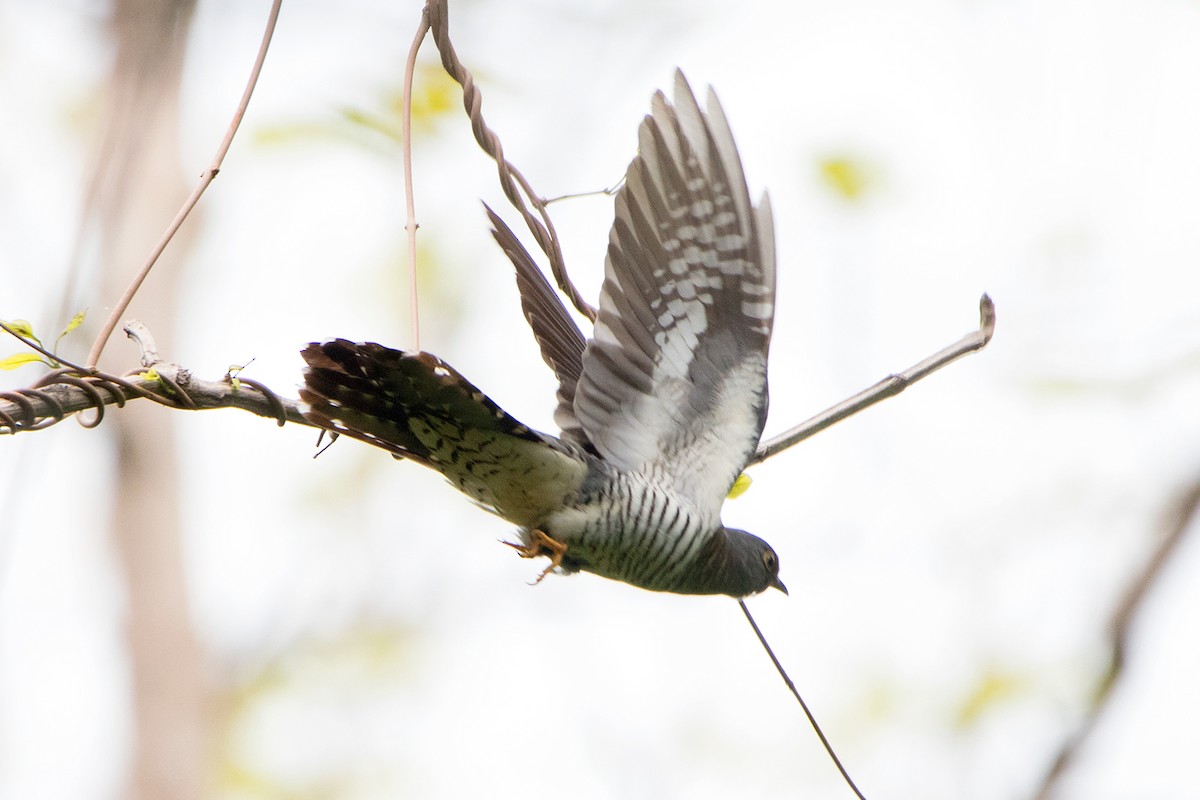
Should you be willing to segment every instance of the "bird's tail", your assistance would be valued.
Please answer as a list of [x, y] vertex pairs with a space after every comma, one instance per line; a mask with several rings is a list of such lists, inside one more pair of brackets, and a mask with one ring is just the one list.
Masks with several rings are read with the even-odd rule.
[[560, 491], [579, 484], [581, 464], [556, 441], [525, 426], [504, 411], [445, 362], [431, 354], [398, 351], [373, 343], [357, 343], [339, 339], [308, 345], [301, 353], [307, 365], [300, 394], [304, 416], [317, 426], [383, 448], [397, 457], [410, 459], [437, 470], [468, 496], [505, 518], [523, 525], [562, 499]]

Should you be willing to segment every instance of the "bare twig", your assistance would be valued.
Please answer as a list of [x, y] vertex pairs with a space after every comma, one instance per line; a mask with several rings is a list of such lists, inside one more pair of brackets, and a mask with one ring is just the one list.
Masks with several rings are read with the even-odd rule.
[[549, 198], [541, 198], [541, 202], [547, 206], [564, 200], [577, 199], [600, 196], [609, 197], [615, 196], [624, 183], [624, 176], [612, 186], [602, 189], [569, 193]]
[[[504, 156], [500, 139], [486, 124], [481, 112], [482, 97], [470, 71], [459, 61], [449, 37], [447, 1], [443, 0], [428, 0], [425, 10], [434, 40], [439, 50], [445, 70], [462, 87], [464, 106], [471, 120], [473, 133], [478, 144], [496, 163], [501, 187], [507, 199], [520, 214], [540, 247], [549, 259], [552, 273], [559, 287], [579, 312], [594, 323], [597, 311], [584, 300], [582, 295], [569, 279], [555, 229], [544, 203], [525, 178]], [[522, 197], [522, 192], [541, 218], [533, 216]]]
[[886, 398], [897, 395], [911, 385], [963, 356], [981, 349], [989, 343], [993, 335], [996, 321], [994, 305], [986, 293], [980, 300], [980, 328], [968, 334], [959, 341], [916, 364], [901, 373], [890, 375], [873, 386], [830, 408], [760, 445], [749, 463], [759, 463]]
[[1039, 800], [1047, 800], [1052, 797], [1061, 779], [1071, 767], [1108, 707], [1127, 660], [1128, 638], [1137, 614], [1142, 608], [1150, 590], [1161, 577], [1172, 556], [1178, 549], [1200, 510], [1200, 482], [1191, 486], [1173, 501], [1164, 521], [1167, 533], [1127, 588], [1120, 600], [1109, 623], [1110, 639], [1109, 664], [1100, 678], [1089, 709], [1079, 726], [1067, 739], [1051, 764], [1035, 796]]
[[411, 325], [411, 346], [414, 351], [420, 351], [418, 284], [416, 275], [417, 263], [416, 233], [418, 226], [416, 220], [412, 165], [411, 120], [412, 88], [417, 56], [421, 45], [429, 28], [429, 12], [424, 9], [407, 58], [402, 93], [402, 140], [405, 196], [406, 206], [407, 270]]
[[137, 292], [163, 252], [208, 187], [217, 175], [243, 118], [262, 69], [279, 14], [282, 0], [274, 0], [256, 59], [243, 94], [224, 137], [208, 169], [203, 172], [198, 183], [149, 255], [112, 310], [94, 341], [86, 362], [89, 367], [95, 367], [107, 343], [120, 320], [124, 315]]
[[143, 367], [151, 368], [162, 361], [158, 351], [156, 343], [150, 331], [144, 324], [137, 320], [131, 320], [126, 323], [124, 329], [128, 337], [138, 345], [141, 353], [140, 360]]
[[811, 711], [775, 654], [750, 612], [744, 600], [739, 599], [738, 604], [758, 639], [784, 682], [799, 704], [823, 746], [843, 778], [855, 795], [860, 800], [867, 800], [852, 779], [835, 752]]

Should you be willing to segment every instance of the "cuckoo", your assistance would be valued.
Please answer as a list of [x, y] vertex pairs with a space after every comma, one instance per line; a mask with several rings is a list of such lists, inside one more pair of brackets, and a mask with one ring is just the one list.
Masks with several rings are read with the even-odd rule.
[[728, 493], [755, 450], [768, 412], [767, 359], [773, 321], [776, 271], [772, 216], [767, 195], [752, 203], [727, 118], [711, 88], [703, 111], [681, 73], [676, 73], [673, 105], [658, 91], [639, 130], [638, 151], [617, 194], [598, 312], [591, 338], [586, 340], [556, 293], [516, 237], [489, 208], [494, 236], [515, 267], [523, 310], [546, 361], [558, 379], [555, 437], [520, 424], [439, 357], [339, 339], [307, 345], [302, 399], [306, 418], [321, 427], [371, 444], [436, 470], [468, 497], [516, 526], [522, 556], [550, 556], [548, 571], [584, 571], [651, 590], [689, 594], [723, 594], [741, 598], [773, 587], [784, 591], [776, 552], [758, 536], [722, 525], [721, 510]]

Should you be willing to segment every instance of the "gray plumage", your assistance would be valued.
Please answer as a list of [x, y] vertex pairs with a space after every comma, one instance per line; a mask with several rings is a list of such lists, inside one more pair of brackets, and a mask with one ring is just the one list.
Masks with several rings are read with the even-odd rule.
[[555, 420], [563, 432], [558, 438], [526, 429], [436, 357], [339, 340], [307, 347], [303, 397], [310, 421], [436, 468], [468, 496], [517, 525], [527, 555], [550, 554], [564, 571], [584, 570], [652, 590], [742, 597], [772, 587], [781, 588], [776, 553], [757, 536], [723, 526], [719, 515], [726, 495], [756, 448], [767, 413], [766, 365], [774, 312], [775, 261], [771, 211], [765, 194], [756, 207], [750, 200], [737, 151], [722, 109], [710, 89], [707, 114], [701, 110], [681, 73], [677, 73], [674, 107], [658, 92], [639, 132], [639, 151], [617, 196], [597, 320], [591, 340], [585, 340], [556, 293], [508, 227], [488, 208], [495, 238], [516, 269], [522, 307], [545, 359], [559, 380]]

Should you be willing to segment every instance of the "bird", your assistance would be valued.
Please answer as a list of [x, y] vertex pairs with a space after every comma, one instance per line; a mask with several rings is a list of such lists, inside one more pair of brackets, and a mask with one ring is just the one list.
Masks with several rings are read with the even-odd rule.
[[470, 499], [517, 527], [515, 547], [522, 556], [551, 558], [543, 574], [587, 572], [652, 591], [743, 598], [774, 588], [786, 593], [775, 550], [760, 537], [721, 523], [722, 503], [756, 450], [768, 410], [767, 361], [774, 317], [776, 265], [772, 212], [767, 193], [753, 204], [727, 118], [711, 87], [703, 111], [682, 72], [675, 72], [673, 104], [658, 90], [638, 131], [638, 150], [617, 193], [593, 335], [586, 339], [553, 288], [511, 230], [486, 204], [494, 238], [515, 267], [522, 308], [545, 361], [557, 376], [556, 436], [531, 429], [510, 415], [438, 356], [340, 339], [311, 343], [301, 352], [306, 365], [300, 395], [304, 415], [313, 425], [378, 446], [395, 456], [433, 468]]

